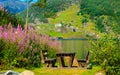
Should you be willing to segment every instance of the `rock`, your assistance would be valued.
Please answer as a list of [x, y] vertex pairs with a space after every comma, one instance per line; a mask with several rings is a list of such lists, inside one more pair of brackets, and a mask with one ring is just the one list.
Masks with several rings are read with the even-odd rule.
[[26, 70], [21, 73], [19, 74], [22, 75], [35, 75], [34, 72], [27, 70]]
[[98, 73], [94, 75], [105, 75], [101, 72]]
[[11, 70], [10, 70], [6, 72], [5, 75], [21, 75], [19, 73]]

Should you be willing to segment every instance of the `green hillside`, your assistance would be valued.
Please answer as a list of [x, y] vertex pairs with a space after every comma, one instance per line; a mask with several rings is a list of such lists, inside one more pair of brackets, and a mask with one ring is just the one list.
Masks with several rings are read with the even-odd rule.
[[81, 20], [82, 20], [83, 17], [78, 15], [77, 14], [79, 10], [80, 10], [78, 6], [74, 5], [71, 6], [67, 9], [65, 11], [61, 11], [57, 13], [57, 17], [56, 18], [52, 18], [50, 19], [50, 23], [54, 24], [58, 23], [63, 22], [66, 24], [72, 23], [71, 24], [71, 25], [80, 27], [82, 24]]
[[[70, 6], [72, 2], [72, 0], [47, 0], [46, 5], [47, 6], [43, 8], [35, 7], [31, 5], [29, 8], [29, 22], [34, 22], [36, 18], [43, 22], [46, 22], [46, 18], [53, 17], [55, 17], [57, 12], [64, 10]], [[21, 12], [23, 13], [18, 13], [17, 16], [21, 16], [25, 21], [26, 11]]]
[[111, 33], [110, 32], [120, 33], [120, 28], [119, 24], [120, 26], [120, 20], [119, 22], [120, 16], [120, 5], [119, 7], [120, 3], [119, 0], [98, 0], [100, 1], [96, 0], [82, 0], [80, 8], [81, 9], [79, 13], [83, 15], [89, 14], [87, 15], [91, 16], [88, 18], [92, 20], [96, 23], [96, 29], [101, 32]]
[[[115, 33], [119, 34], [120, 32], [120, 20], [119, 22], [120, 16], [120, 8], [119, 4], [120, 2], [115, 0], [116, 1], [110, 0], [98, 0], [100, 1], [94, 0], [74, 0], [76, 1], [70, 0], [47, 0], [46, 6], [45, 8], [31, 7], [29, 9], [29, 23], [33, 23], [33, 26], [34, 24], [36, 28], [39, 28], [41, 33], [47, 34], [51, 36], [62, 37], [68, 38], [68, 37], [72, 38], [89, 37], [91, 38], [96, 37], [100, 37], [102, 34], [107, 33], [111, 33], [114, 35]], [[18, 14], [18, 16], [21, 16], [24, 20], [25, 18], [25, 12], [26, 14], [25, 10], [24, 12]]]
[[[54, 36], [68, 38], [68, 37], [71, 38], [75, 38], [86, 37], [88, 35], [93, 36], [92, 33], [95, 34], [95, 24], [91, 21], [88, 19], [89, 22], [86, 23], [84, 27], [83, 26], [82, 20], [83, 21], [85, 17], [84, 17], [81, 15], [77, 15], [77, 14], [79, 11], [80, 10], [78, 6], [74, 5], [71, 5], [69, 8], [63, 11], [58, 12], [56, 17], [54, 18], [48, 18], [48, 22], [47, 24], [43, 24], [37, 27], [40, 29], [40, 32], [47, 34], [51, 35], [49, 36]], [[61, 27], [57, 27], [55, 26], [59, 24], [63, 25]], [[84, 35], [83, 33], [84, 31]]]

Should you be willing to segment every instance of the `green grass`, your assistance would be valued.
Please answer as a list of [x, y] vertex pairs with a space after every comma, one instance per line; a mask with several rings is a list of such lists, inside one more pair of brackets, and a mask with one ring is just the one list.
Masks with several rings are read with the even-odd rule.
[[[32, 71], [36, 74], [34, 75], [93, 75], [100, 71], [102, 71], [100, 67], [98, 66], [94, 66], [93, 69], [88, 70], [88, 69], [74, 68], [37, 68], [30, 70]], [[14, 71], [21, 72], [25, 70], [26, 69], [21, 68], [19, 69], [13, 69]], [[5, 72], [5, 70], [0, 71], [3, 72]]]
[[[40, 31], [38, 31], [42, 34], [45, 33], [43, 34], [47, 34], [53, 37], [57, 37], [70, 38], [79, 38], [85, 36], [84, 34], [83, 36], [83, 30], [86, 30], [84, 31], [86, 35], [87, 34], [95, 33], [95, 23], [89, 19], [88, 18], [89, 22], [86, 23], [83, 29], [82, 25], [83, 25], [82, 21], [85, 17], [81, 15], [77, 15], [80, 10], [78, 6], [74, 5], [71, 6], [67, 9], [63, 11], [58, 12], [56, 17], [54, 18], [50, 18], [48, 19], [48, 23], [44, 23], [39, 25], [40, 26], [35, 26], [38, 28], [39, 28]], [[66, 28], [65, 31], [63, 29], [64, 33], [62, 33], [56, 30], [60, 30], [60, 28], [55, 27], [55, 24], [60, 24], [62, 22], [63, 23], [62, 25]], [[76, 32], [72, 32], [72, 29], [67, 28], [68, 25], [73, 26], [71, 27], [77, 28]]]
[[83, 16], [78, 16], [77, 14], [79, 11], [79, 7], [75, 6], [77, 5], [73, 5], [71, 6], [67, 9], [64, 11], [60, 11], [62, 12], [57, 13], [57, 17], [53, 19], [50, 19], [50, 23], [53, 24], [57, 24], [62, 22], [62, 21], [66, 24], [70, 23], [74, 26], [81, 26], [82, 22], [81, 23], [82, 17]]

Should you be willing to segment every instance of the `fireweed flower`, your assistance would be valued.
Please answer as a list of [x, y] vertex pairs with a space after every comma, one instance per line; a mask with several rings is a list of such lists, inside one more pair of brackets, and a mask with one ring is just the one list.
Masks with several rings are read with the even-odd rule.
[[[24, 58], [30, 61], [28, 62], [33, 65], [34, 64], [36, 65], [37, 62], [39, 66], [40, 62], [40, 54], [41, 50], [46, 49], [50, 50], [50, 52], [55, 51], [53, 52], [57, 51], [61, 50], [60, 44], [57, 40], [57, 39], [56, 37], [53, 41], [53, 38], [48, 36], [49, 35], [43, 35], [39, 34], [39, 31], [35, 29], [30, 29], [32, 28], [28, 27], [25, 26], [23, 30], [22, 28], [19, 24], [17, 27], [18, 28], [13, 28], [11, 24], [10, 24], [6, 27], [1, 27], [0, 25], [0, 40], [4, 40], [2, 41], [6, 42], [8, 49], [6, 47], [5, 51], [6, 50], [5, 52], [9, 51], [8, 52], [9, 53], [10, 53], [9, 50], [11, 50], [11, 52], [12, 52], [16, 52], [13, 54], [11, 53], [12, 55], [13, 60], [18, 57], [20, 58], [22, 55], [22, 58]], [[7, 55], [11, 56], [10, 54]], [[53, 54], [51, 53], [53, 55], [55, 54], [53, 53]], [[9, 61], [9, 56], [8, 59]], [[14, 47], [15, 46], [17, 47]], [[15, 54], [17, 55], [14, 55]]]
[[[0, 25], [0, 39], [5, 39], [3, 40], [9, 41], [13, 43], [17, 43], [17, 45], [19, 48], [19, 52], [21, 53], [28, 49], [33, 50], [35, 49], [32, 49], [37, 47], [43, 49], [47, 46], [51, 49], [59, 50], [58, 49], [60, 44], [57, 40], [57, 38], [53, 40], [52, 37], [47, 36], [49, 35], [41, 35], [37, 32], [39, 31], [34, 30], [29, 27], [27, 29], [26, 25], [23, 30], [22, 28], [19, 24], [17, 27], [18, 28], [13, 28], [11, 24], [10, 24], [6, 27], [1, 27]], [[35, 44], [37, 45], [34, 45]]]

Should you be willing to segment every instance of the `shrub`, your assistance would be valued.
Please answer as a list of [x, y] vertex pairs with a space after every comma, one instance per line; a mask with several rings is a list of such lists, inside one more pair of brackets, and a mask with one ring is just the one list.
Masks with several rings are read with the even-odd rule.
[[93, 46], [92, 51], [94, 59], [94, 62], [97, 64], [101, 65], [104, 70], [106, 71], [106, 75], [119, 75], [120, 73], [120, 61], [119, 63], [120, 58], [119, 53], [120, 55], [120, 41], [118, 36], [113, 36], [109, 34], [110, 35], [106, 34], [103, 36], [95, 42], [92, 42], [92, 48]]
[[[1, 65], [5, 65], [6, 68], [10, 68], [14, 66], [15, 67], [29, 67], [27, 66], [32, 67], [30, 66], [35, 67], [40, 67], [41, 65], [41, 58], [40, 54], [41, 50], [45, 49], [49, 50], [51, 57], [54, 57], [55, 56], [55, 52], [59, 50], [60, 49], [59, 42], [58, 44], [57, 39], [53, 40], [51, 39], [53, 38], [46, 35], [40, 35], [37, 30], [33, 30], [32, 28], [28, 27], [27, 29], [25, 26], [23, 30], [19, 24], [17, 28], [13, 28], [11, 24], [7, 25], [9, 26], [2, 28], [4, 27], [0, 27], [0, 47], [1, 45], [0, 50], [1, 48], [0, 53], [1, 54], [0, 58], [4, 59], [0, 61], [5, 61], [5, 62], [2, 62]], [[7, 63], [5, 63], [6, 61]]]

